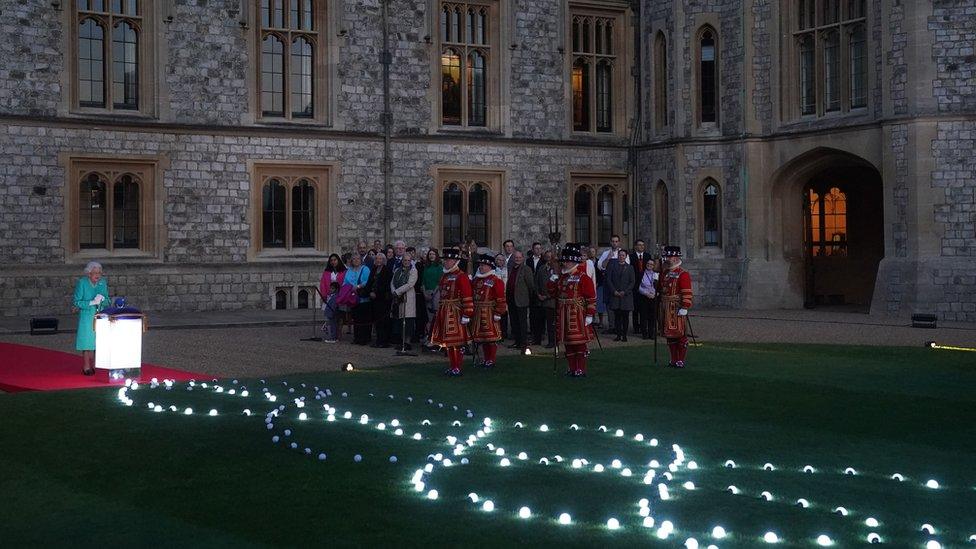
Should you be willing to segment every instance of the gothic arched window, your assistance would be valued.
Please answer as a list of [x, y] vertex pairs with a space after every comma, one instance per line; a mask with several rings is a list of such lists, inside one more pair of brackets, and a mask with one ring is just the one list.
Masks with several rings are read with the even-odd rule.
[[257, 71], [260, 76], [260, 93], [261, 117], [291, 120], [302, 119], [324, 119], [325, 106], [324, 93], [316, 85], [325, 69], [324, 33], [320, 32], [325, 20], [324, 3], [311, 0], [258, 0], [259, 23], [257, 33], [261, 48]]
[[75, 27], [72, 31], [77, 40], [72, 69], [74, 82], [70, 88], [73, 107], [131, 111], [142, 109], [143, 82], [142, 75], [151, 75], [151, 71], [144, 71], [143, 62], [152, 62], [152, 57], [142, 51], [146, 43], [143, 37], [152, 19], [143, 12], [143, 2], [135, 0], [76, 0]]
[[716, 32], [711, 27], [705, 26], [698, 32], [698, 95], [699, 123], [703, 124], [710, 123], [716, 123], [719, 115], [718, 102], [719, 71], [718, 64], [718, 44]]
[[718, 247], [722, 246], [721, 239], [721, 196], [719, 184], [711, 179], [707, 179], [704, 185], [702, 193], [702, 246], [707, 247]]
[[655, 128], [660, 131], [668, 125], [667, 112], [668, 106], [667, 45], [665, 36], [662, 31], [658, 31], [655, 38], [654, 47], [654, 88], [654, 118]]
[[614, 68], [618, 57], [615, 28], [619, 26], [617, 17], [600, 15], [581, 11], [573, 14], [571, 27], [573, 60], [570, 70], [570, 78], [572, 101], [572, 122], [574, 131], [585, 132], [610, 133], [614, 131], [617, 110], [615, 93], [615, 73]]
[[492, 68], [492, 39], [489, 25], [491, 10], [490, 6], [463, 2], [446, 2], [441, 5], [440, 16], [440, 40], [441, 44], [440, 69], [441, 106], [440, 123], [447, 126], [483, 127], [488, 125], [488, 112], [491, 99], [489, 81]]

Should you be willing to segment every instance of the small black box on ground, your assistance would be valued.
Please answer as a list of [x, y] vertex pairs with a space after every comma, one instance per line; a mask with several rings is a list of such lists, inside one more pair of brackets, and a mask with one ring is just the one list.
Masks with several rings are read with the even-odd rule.
[[30, 318], [30, 335], [58, 334], [59, 322], [57, 318], [49, 317], [42, 317], [38, 318]]
[[917, 328], [924, 328], [935, 329], [937, 326], [937, 316], [933, 314], [912, 314], [912, 327]]

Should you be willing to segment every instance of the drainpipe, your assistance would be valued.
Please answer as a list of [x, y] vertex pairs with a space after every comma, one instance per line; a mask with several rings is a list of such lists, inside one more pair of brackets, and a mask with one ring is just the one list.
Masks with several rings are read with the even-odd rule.
[[[740, 300], [739, 307], [743, 306], [741, 300], [743, 286], [745, 285], [749, 260], [749, 250], [748, 217], [747, 213], [749, 176], [746, 166], [745, 157], [740, 164], [741, 197], [742, 205], [742, 260], [740, 264], [739, 290], [736, 294]], [[747, 97], [744, 84], [740, 89], [740, 98], [743, 115], [741, 137], [746, 137], [748, 133], [747, 128], [748, 110], [746, 106]], [[746, 18], [747, 2], [742, 2], [740, 22], [741, 28], [740, 35], [745, 42], [746, 39]], [[748, 65], [746, 55], [742, 55], [742, 79], [748, 78], [746, 71]], [[743, 150], [747, 150], [747, 145], [743, 143]], [[743, 53], [747, 49], [743, 43]]]
[[382, 165], [384, 196], [383, 219], [383, 236], [385, 244], [390, 242], [390, 229], [391, 205], [390, 190], [392, 165], [391, 148], [392, 124], [392, 114], [390, 106], [390, 68], [392, 61], [389, 37], [390, 30], [389, 25], [389, 0], [380, 0], [382, 5], [383, 47], [380, 60], [383, 68], [382, 78], [383, 98], [383, 112], [381, 116], [383, 128], [383, 156]]
[[637, 151], [637, 146], [641, 136], [642, 114], [642, 93], [641, 78], [642, 72], [641, 60], [642, 44], [641, 40], [643, 24], [640, 0], [634, 0], [631, 5], [634, 12], [634, 62], [632, 73], [634, 79], [635, 101], [635, 110], [636, 114], [632, 121], [633, 125], [631, 132], [629, 151], [629, 167], [631, 183], [630, 202], [628, 206], [630, 211], [631, 241], [641, 237], [639, 233], [640, 221], [638, 216], [639, 194], [640, 190], [639, 177], [640, 166]]

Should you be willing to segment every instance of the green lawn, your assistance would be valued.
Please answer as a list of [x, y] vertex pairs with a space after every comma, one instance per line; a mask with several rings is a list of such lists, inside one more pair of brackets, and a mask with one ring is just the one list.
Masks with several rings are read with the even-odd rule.
[[[265, 398], [258, 380], [221, 381], [224, 392], [184, 386], [129, 391], [133, 406], [122, 405], [115, 390], [0, 395], [0, 538], [3, 546], [91, 545], [110, 546], [427, 545], [680, 545], [688, 537], [723, 547], [761, 544], [764, 532], [776, 531], [784, 546], [813, 546], [821, 533], [843, 546], [864, 542], [869, 532], [878, 532], [887, 545], [920, 547], [931, 538], [950, 546], [963, 545], [976, 530], [976, 363], [973, 354], [902, 348], [714, 344], [691, 350], [690, 368], [682, 371], [651, 367], [648, 347], [593, 352], [587, 380], [553, 376], [551, 357], [504, 359], [494, 372], [468, 369], [462, 379], [441, 378], [439, 365], [297, 376], [266, 380], [277, 402]], [[473, 435], [488, 416], [494, 429], [456, 457], [445, 437]], [[438, 451], [455, 465], [437, 465], [418, 494], [410, 478]], [[676, 442], [686, 456], [670, 482], [664, 478]], [[637, 501], [648, 497], [655, 528], [643, 528]], [[493, 501], [497, 509], [490, 513], [465, 498], [470, 491]], [[676, 531], [664, 542], [654, 536], [663, 520], [673, 521]], [[280, 404], [287, 406], [268, 431], [263, 415]], [[642, 483], [651, 458], [661, 462], [651, 485]], [[503, 448], [512, 465], [504, 468], [486, 445]], [[335, 422], [325, 422], [324, 402], [340, 411]], [[661, 501], [657, 483], [667, 482], [672, 499]], [[615, 458], [634, 473], [629, 478], [610, 465]], [[715, 524], [730, 531], [724, 540], [711, 538]], [[573, 524], [560, 526], [554, 518], [567, 511]], [[612, 516], [623, 528], [612, 532], [603, 525]], [[527, 521], [515, 516], [522, 505], [534, 513]], [[935, 525], [934, 536], [919, 532], [922, 523]], [[334, 394], [316, 401], [313, 386]], [[304, 394], [307, 406], [299, 410], [292, 400]], [[586, 467], [572, 469], [572, 459], [588, 459]], [[165, 406], [160, 414], [147, 409], [149, 401]], [[922, 486], [927, 479], [939, 480], [937, 491]], [[839, 505], [849, 509], [847, 517], [830, 512]], [[810, 509], [793, 505], [798, 498], [810, 500]], [[394, 435], [393, 418], [400, 422], [404, 435]], [[864, 526], [868, 516], [881, 521], [878, 527]], [[901, 483], [888, 478], [897, 471], [908, 479]], [[738, 496], [725, 492], [729, 484], [742, 490]], [[760, 499], [761, 491], [772, 492], [773, 502]], [[426, 498], [429, 489], [439, 490], [436, 501]], [[775, 464], [776, 471], [762, 471], [765, 462]], [[730, 458], [738, 468], [722, 466]]]

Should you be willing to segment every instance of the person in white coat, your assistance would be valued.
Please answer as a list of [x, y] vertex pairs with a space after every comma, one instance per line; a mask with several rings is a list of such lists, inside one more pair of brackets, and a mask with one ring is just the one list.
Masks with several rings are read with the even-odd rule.
[[399, 267], [394, 271], [391, 284], [394, 301], [392, 314], [393, 318], [393, 327], [394, 341], [399, 341], [403, 349], [409, 350], [411, 346], [406, 340], [415, 330], [416, 308], [416, 294], [414, 290], [418, 277], [418, 273], [413, 263], [413, 258], [411, 252], [405, 252], [401, 259]]

